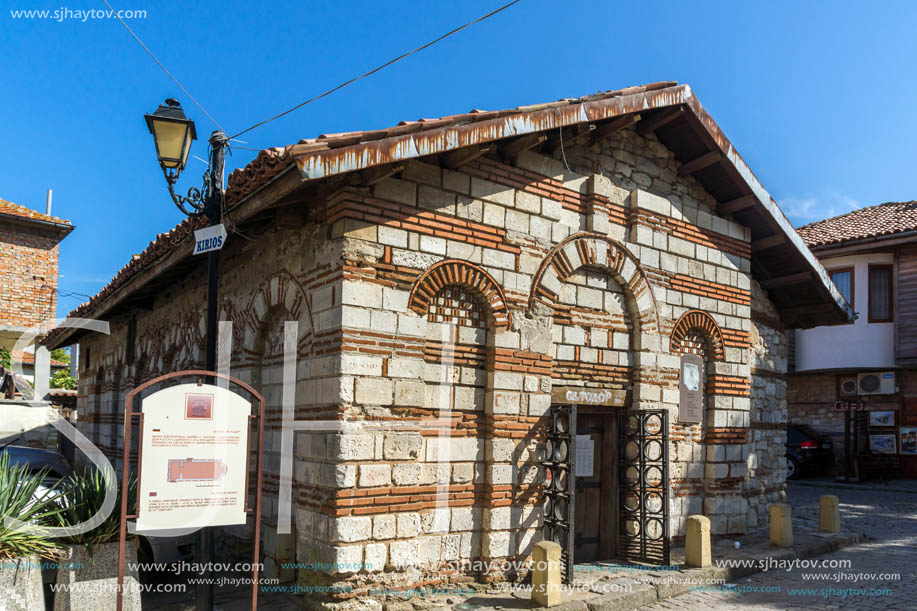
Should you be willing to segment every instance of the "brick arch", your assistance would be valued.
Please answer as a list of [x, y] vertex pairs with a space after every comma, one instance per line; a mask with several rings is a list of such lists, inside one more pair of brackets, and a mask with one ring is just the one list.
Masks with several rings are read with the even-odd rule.
[[708, 354], [711, 359], [718, 360], [725, 360], [725, 352], [722, 331], [710, 314], [700, 310], [688, 310], [678, 319], [672, 331], [670, 341], [670, 348], [673, 353], [681, 354], [687, 351], [686, 338], [693, 331], [697, 332], [707, 340]]
[[636, 304], [636, 314], [641, 324], [641, 331], [657, 332], [659, 328], [658, 308], [653, 291], [639, 262], [622, 244], [602, 234], [580, 233], [569, 237], [557, 245], [546, 255], [535, 276], [528, 304], [530, 311], [537, 301], [554, 308], [559, 298], [561, 287], [574, 272], [583, 267], [590, 267], [602, 269], [611, 274], [630, 293]]
[[409, 307], [419, 315], [425, 315], [429, 310], [431, 302], [441, 289], [451, 286], [462, 287], [481, 300], [491, 317], [494, 329], [507, 329], [511, 320], [503, 291], [494, 279], [484, 270], [465, 261], [457, 260], [444, 260], [435, 264], [419, 276], [412, 287], [409, 298]]
[[314, 325], [310, 305], [306, 291], [293, 275], [285, 271], [280, 271], [272, 274], [265, 279], [252, 295], [242, 314], [242, 349], [252, 355], [255, 351], [257, 338], [270, 314], [282, 309], [300, 323], [299, 328], [298, 351], [302, 353], [310, 348]]

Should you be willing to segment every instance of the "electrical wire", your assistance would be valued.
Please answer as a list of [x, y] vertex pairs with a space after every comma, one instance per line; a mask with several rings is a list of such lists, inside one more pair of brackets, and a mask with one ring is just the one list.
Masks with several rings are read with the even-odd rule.
[[450, 31], [431, 41], [413, 50], [403, 54], [361, 75], [351, 79], [321, 94], [303, 102], [231, 136], [232, 139], [284, 116], [302, 107], [325, 97], [345, 87], [369, 76], [393, 64], [433, 45], [448, 37], [489, 18], [520, 2], [522, 0], [514, 0], [493, 11]]
[[165, 73], [194, 103], [221, 131], [225, 131], [219, 123], [213, 117], [170, 72], [162, 63], [142, 41], [132, 29], [131, 29], [107, 0], [102, 0], [117, 18], [122, 25]]

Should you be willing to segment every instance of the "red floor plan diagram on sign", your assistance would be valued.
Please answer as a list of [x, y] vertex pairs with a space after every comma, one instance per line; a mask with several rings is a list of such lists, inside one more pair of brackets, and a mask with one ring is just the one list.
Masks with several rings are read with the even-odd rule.
[[191, 481], [218, 481], [225, 475], [228, 470], [227, 465], [220, 460], [208, 459], [198, 459], [189, 458], [185, 459], [173, 459], [168, 461], [168, 482]]

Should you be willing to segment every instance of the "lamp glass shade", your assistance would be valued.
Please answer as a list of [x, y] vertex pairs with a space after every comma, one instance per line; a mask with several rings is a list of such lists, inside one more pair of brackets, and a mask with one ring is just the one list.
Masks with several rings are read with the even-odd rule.
[[190, 151], [191, 137], [190, 127], [185, 123], [168, 120], [157, 120], [153, 119], [153, 133], [159, 160], [164, 167], [183, 169]]
[[191, 141], [197, 138], [193, 121], [187, 119], [177, 101], [170, 99], [164, 105], [160, 105], [152, 115], [145, 115], [148, 128], [154, 139], [158, 158], [162, 167], [181, 171], [184, 167], [190, 151]]

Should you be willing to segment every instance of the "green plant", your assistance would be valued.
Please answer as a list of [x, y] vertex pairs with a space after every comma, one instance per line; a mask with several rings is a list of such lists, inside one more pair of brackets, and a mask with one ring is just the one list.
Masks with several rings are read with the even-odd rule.
[[[58, 526], [73, 526], [86, 521], [100, 510], [104, 501], [106, 490], [106, 482], [100, 469], [91, 468], [80, 474], [73, 474], [62, 483], [62, 491], [58, 498], [62, 510], [57, 516]], [[93, 546], [105, 543], [117, 539], [120, 533], [120, 525], [121, 491], [119, 486], [117, 498], [113, 511], [100, 525], [88, 532], [67, 537], [69, 542], [85, 544], [88, 552], [92, 555]], [[131, 476], [128, 487], [128, 507], [131, 512], [136, 505], [136, 479]]]
[[71, 362], [71, 357], [68, 349], [64, 348], [58, 348], [51, 351], [50, 355], [52, 359], [68, 364]]
[[[0, 453], [0, 515], [12, 517], [36, 527], [51, 526], [60, 511], [54, 486], [46, 490], [40, 487], [50, 471], [46, 469], [36, 472], [31, 471], [27, 464], [11, 464], [7, 453]], [[53, 559], [60, 556], [60, 547], [53, 539], [37, 534], [18, 531], [7, 528], [0, 519], [0, 559], [6, 560], [35, 554], [43, 558]]]
[[11, 369], [11, 360], [12, 356], [10, 348], [0, 348], [0, 364], [7, 370]]
[[60, 369], [54, 373], [50, 380], [50, 388], [59, 388], [69, 390], [73, 390], [77, 389], [78, 384], [76, 379], [68, 374], [70, 373], [65, 369]]

